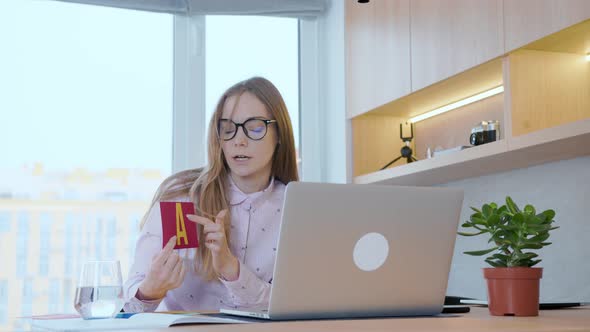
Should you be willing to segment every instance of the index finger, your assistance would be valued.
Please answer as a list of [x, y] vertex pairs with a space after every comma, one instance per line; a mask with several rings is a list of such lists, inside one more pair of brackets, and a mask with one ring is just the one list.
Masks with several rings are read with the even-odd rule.
[[224, 224], [224, 220], [227, 214], [227, 210], [225, 209], [223, 210], [221, 210], [217, 215], [215, 221], [215, 223], [223, 225]]
[[207, 218], [196, 215], [191, 214], [187, 214], [187, 217], [190, 221], [195, 222], [204, 226], [214, 223], [214, 222]]

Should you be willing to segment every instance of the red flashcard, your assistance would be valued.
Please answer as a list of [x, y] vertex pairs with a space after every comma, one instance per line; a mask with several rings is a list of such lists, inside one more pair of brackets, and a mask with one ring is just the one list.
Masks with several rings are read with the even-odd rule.
[[161, 215], [162, 219], [163, 241], [163, 247], [167, 244], [171, 237], [176, 236], [177, 238], [175, 248], [173, 249], [196, 248], [198, 247], [197, 224], [187, 219], [186, 214], [195, 214], [194, 204], [191, 202], [160, 202]]

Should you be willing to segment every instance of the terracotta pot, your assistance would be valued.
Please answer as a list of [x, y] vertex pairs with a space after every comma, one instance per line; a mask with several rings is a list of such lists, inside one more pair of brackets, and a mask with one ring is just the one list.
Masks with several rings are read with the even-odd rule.
[[542, 268], [514, 267], [510, 268], [484, 268], [483, 270], [488, 286], [488, 307], [491, 314], [497, 316], [509, 315], [520, 316], [538, 316], [539, 306], [539, 285], [542, 274]]

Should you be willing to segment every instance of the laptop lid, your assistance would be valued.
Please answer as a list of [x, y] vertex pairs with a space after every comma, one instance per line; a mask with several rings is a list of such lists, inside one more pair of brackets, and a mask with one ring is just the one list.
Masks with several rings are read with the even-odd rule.
[[271, 319], [295, 319], [430, 315], [438, 314], [442, 310], [463, 198], [463, 190], [446, 188], [290, 182], [286, 191], [268, 314]]

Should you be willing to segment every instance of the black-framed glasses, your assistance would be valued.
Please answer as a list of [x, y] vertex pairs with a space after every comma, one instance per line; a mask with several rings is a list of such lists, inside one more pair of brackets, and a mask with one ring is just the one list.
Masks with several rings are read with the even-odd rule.
[[238, 128], [241, 127], [248, 138], [252, 140], [260, 140], [264, 138], [267, 132], [268, 126], [269, 124], [278, 122], [276, 120], [272, 120], [259, 118], [251, 118], [241, 123], [237, 123], [229, 119], [220, 119], [218, 123], [218, 137], [226, 141], [228, 141], [232, 139], [236, 136]]

